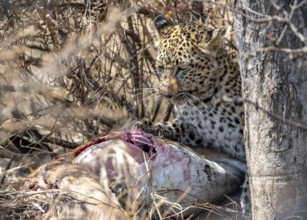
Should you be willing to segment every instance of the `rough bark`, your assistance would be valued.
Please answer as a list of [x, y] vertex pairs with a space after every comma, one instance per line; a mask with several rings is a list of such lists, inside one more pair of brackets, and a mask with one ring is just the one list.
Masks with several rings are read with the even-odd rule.
[[[285, 53], [271, 48], [273, 47], [295, 49], [304, 47], [307, 43], [304, 33], [307, 33], [306, 21], [307, 3], [294, 10], [290, 21], [297, 29], [297, 34], [283, 21], [263, 16], [261, 14], [285, 18], [285, 11], [291, 14], [291, 4], [297, 1], [280, 0], [276, 1], [255, 0], [239, 0], [236, 4], [236, 23], [243, 93], [245, 101], [245, 140], [250, 179], [253, 219], [282, 219], [292, 216], [307, 216], [307, 132], [306, 128], [307, 122], [307, 88], [306, 55], [302, 54], [295, 59], [290, 59], [290, 53]], [[270, 51], [261, 50], [261, 48], [270, 48]], [[299, 37], [305, 37], [305, 44]], [[272, 1], [276, 3], [276, 7], [272, 5]], [[281, 6], [280, 11], [277, 6]]]

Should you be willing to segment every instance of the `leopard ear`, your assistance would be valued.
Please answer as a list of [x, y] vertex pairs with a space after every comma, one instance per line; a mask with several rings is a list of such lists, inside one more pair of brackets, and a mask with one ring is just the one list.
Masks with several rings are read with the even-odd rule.
[[214, 31], [207, 31], [208, 35], [211, 35], [211, 37], [210, 37], [205, 40], [204, 39], [199, 42], [199, 47], [202, 51], [207, 52], [212, 51], [216, 51], [222, 44], [223, 46], [223, 39], [226, 33], [226, 31], [225, 27], [221, 27], [221, 28], [213, 30]]
[[171, 26], [174, 24], [169, 20], [168, 20], [162, 16], [160, 15], [156, 17], [154, 21], [154, 25], [159, 34], [160, 34], [163, 29], [167, 27]]

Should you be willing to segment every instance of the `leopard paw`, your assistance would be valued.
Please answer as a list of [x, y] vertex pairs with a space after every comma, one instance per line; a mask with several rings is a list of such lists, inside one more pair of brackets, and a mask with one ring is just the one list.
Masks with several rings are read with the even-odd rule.
[[141, 120], [136, 122], [133, 126], [133, 129], [139, 129], [144, 131], [145, 132], [150, 133], [156, 135], [156, 130], [155, 132], [153, 124], [149, 119], [145, 118]]
[[173, 139], [174, 133], [171, 127], [169, 127], [167, 123], [157, 123], [153, 126], [153, 130], [157, 131], [156, 132], [156, 135], [167, 138]]

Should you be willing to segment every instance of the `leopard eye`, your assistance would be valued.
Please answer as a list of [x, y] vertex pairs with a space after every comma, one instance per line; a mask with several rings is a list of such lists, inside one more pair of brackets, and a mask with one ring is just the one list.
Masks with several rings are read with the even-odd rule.
[[157, 66], [156, 70], [156, 74], [157, 72], [158, 76], [161, 76], [162, 75], [164, 71], [164, 67], [162, 66]]
[[174, 74], [177, 76], [178, 75], [181, 73], [182, 73], [186, 72], [184, 71], [187, 70], [187, 66], [184, 66], [178, 65], [176, 70]]
[[179, 70], [186, 70], [188, 67], [188, 65], [186, 64], [179, 64], [178, 67]]

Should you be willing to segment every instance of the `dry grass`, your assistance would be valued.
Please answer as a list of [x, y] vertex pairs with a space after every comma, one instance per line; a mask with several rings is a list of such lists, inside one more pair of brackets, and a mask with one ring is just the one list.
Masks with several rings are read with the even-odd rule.
[[[6, 218], [15, 219], [27, 217], [25, 210], [38, 209], [35, 204], [36, 197], [29, 197], [29, 192], [18, 192], [18, 182], [27, 169], [31, 170], [52, 159], [53, 155], [73, 149], [82, 143], [107, 133], [112, 130], [125, 129], [135, 120], [145, 116], [157, 120], [168, 120], [171, 107], [166, 101], [159, 102], [159, 97], [153, 94], [153, 88], [158, 79], [154, 69], [155, 51], [153, 30], [151, 24], [154, 17], [159, 14], [163, 14], [177, 22], [195, 20], [200, 20], [211, 26], [227, 26], [232, 34], [232, 19], [230, 13], [220, 5], [206, 3], [174, 0], [168, 1], [153, 0], [149, 1], [107, 1], [62, 0], [58, 1], [9, 0], [0, 2], [0, 154], [0, 159], [3, 164], [0, 174], [2, 185], [0, 195], [0, 219], [4, 209]], [[181, 209], [175, 204], [169, 204], [176, 212]], [[230, 46], [232, 46], [233, 35], [229, 34]], [[201, 208], [208, 208], [201, 203]], [[29, 198], [34, 199], [29, 204]], [[228, 4], [227, 0], [221, 2]]]

